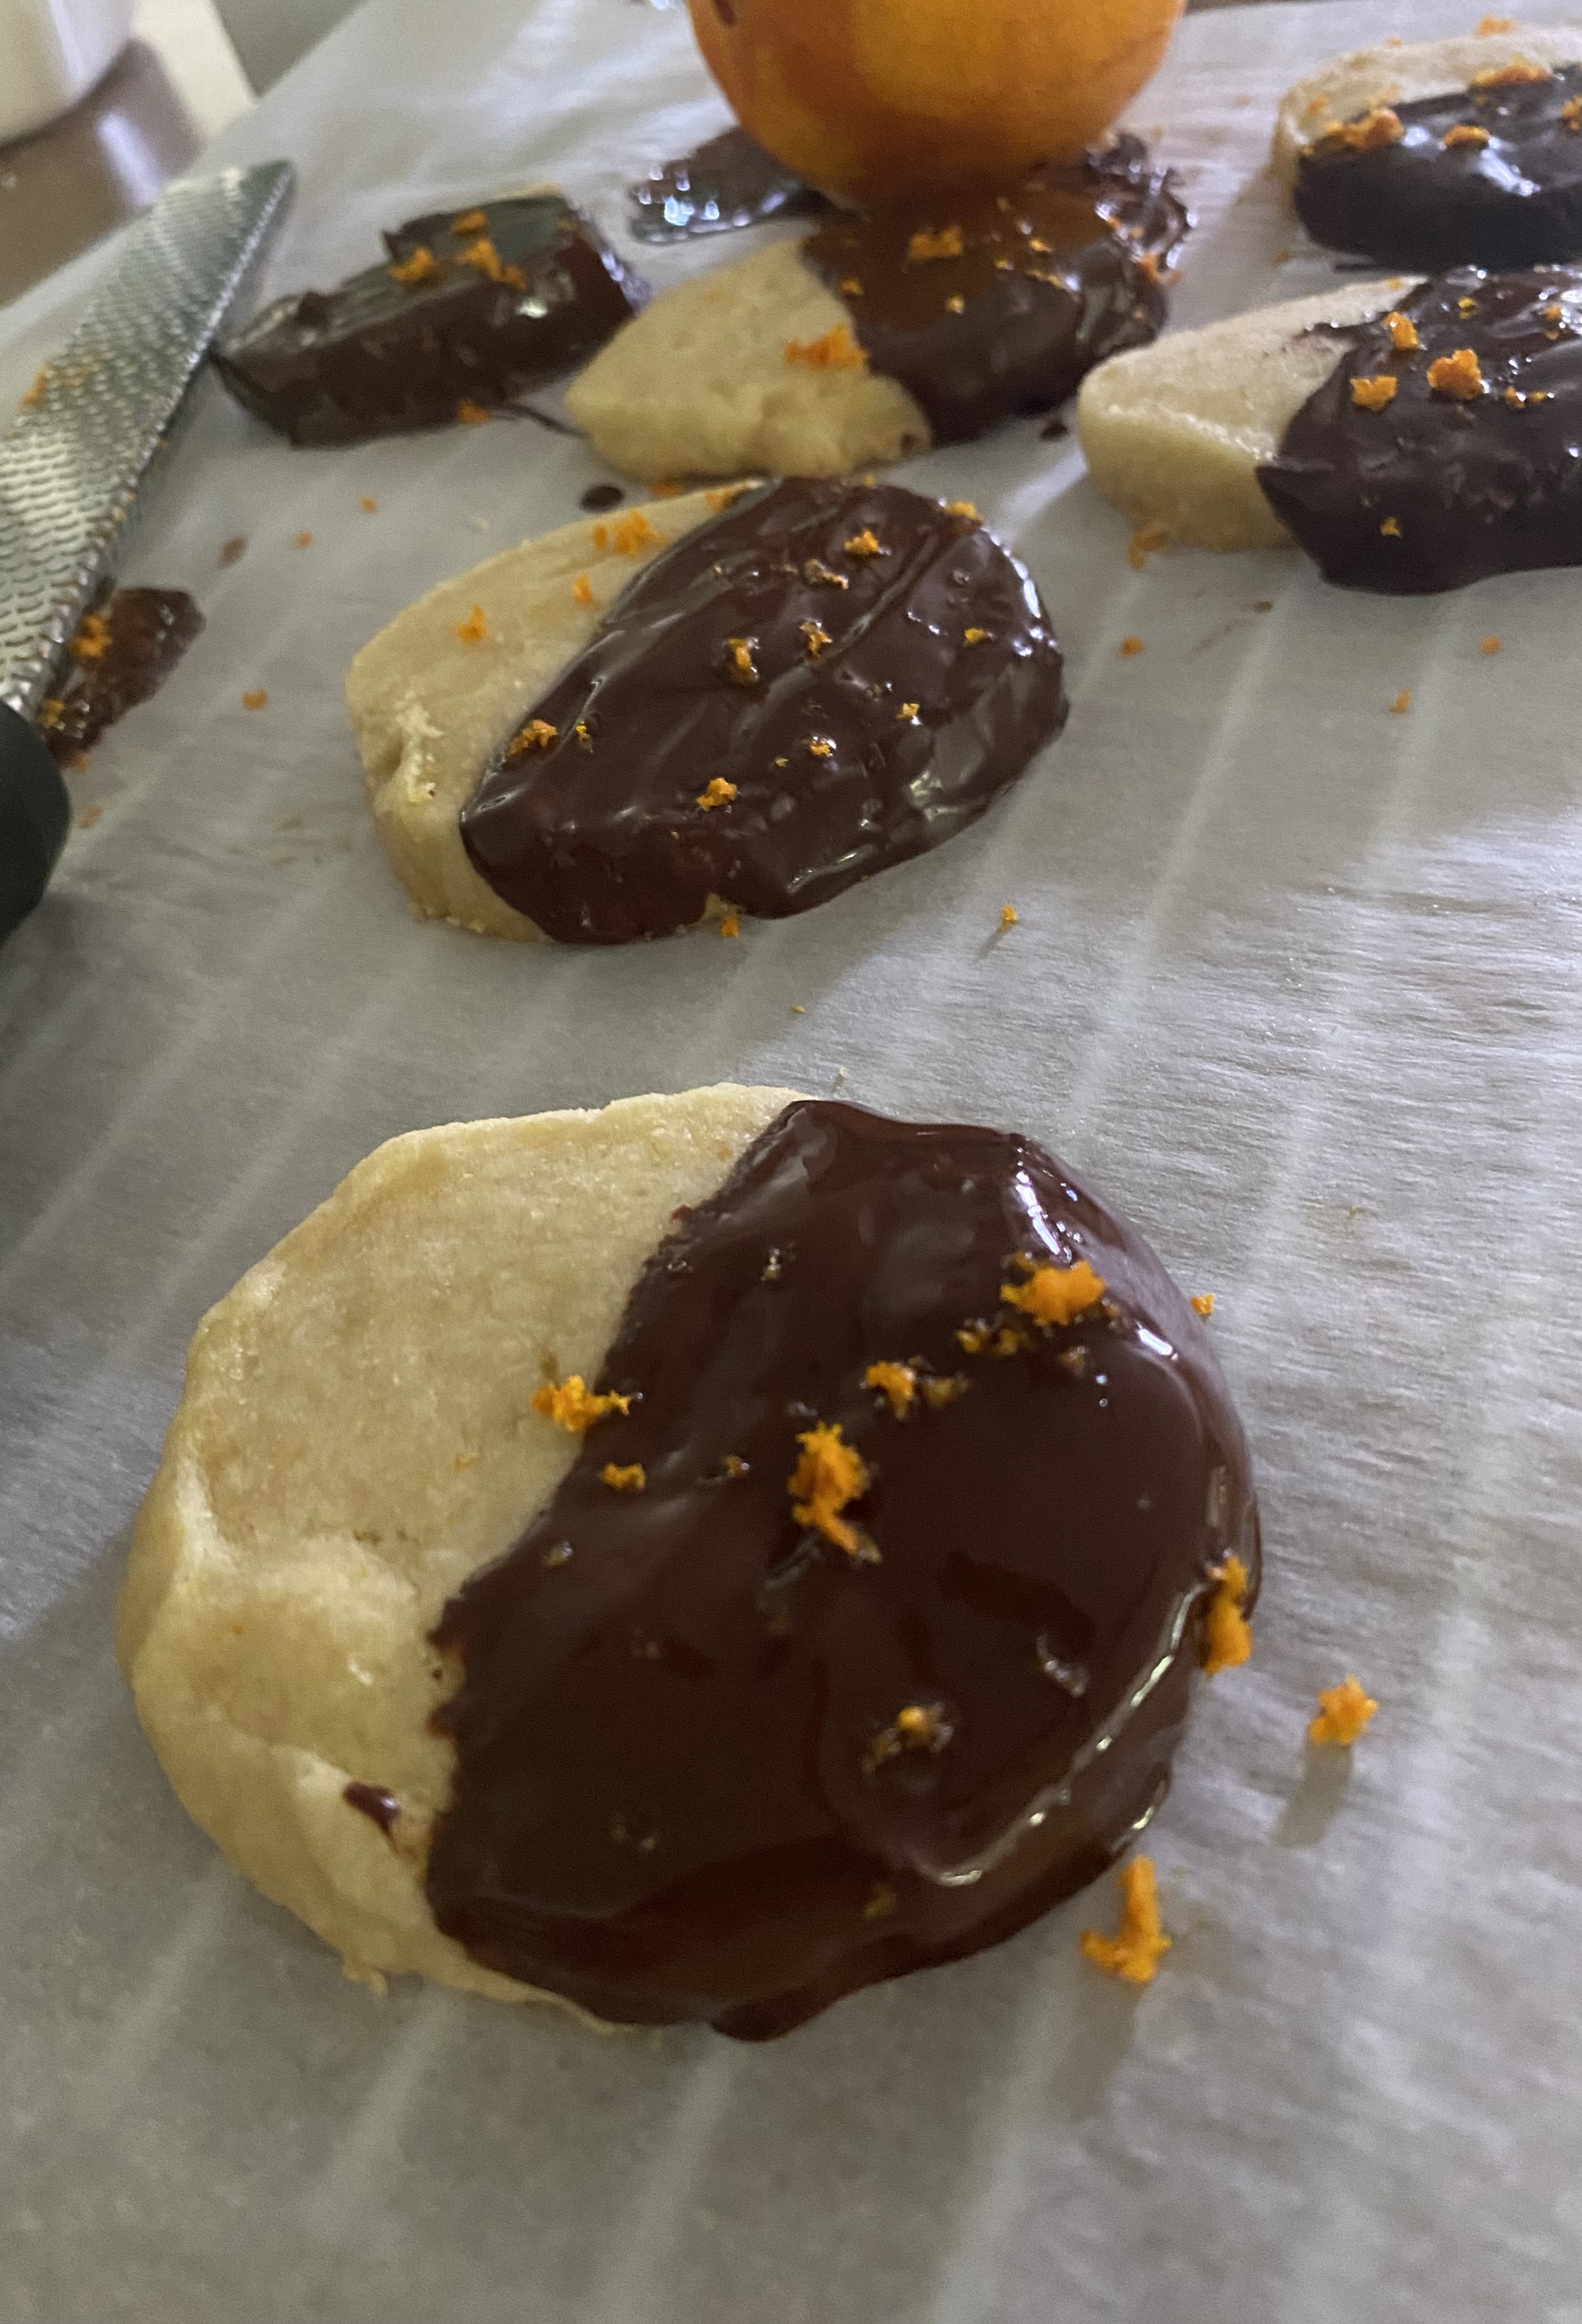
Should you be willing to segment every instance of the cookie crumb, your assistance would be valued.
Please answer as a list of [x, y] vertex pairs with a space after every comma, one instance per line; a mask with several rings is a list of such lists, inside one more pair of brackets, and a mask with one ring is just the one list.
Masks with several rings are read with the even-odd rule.
[[41, 401], [48, 388], [51, 377], [51, 366], [47, 364], [40, 367], [31, 383], [19, 400], [20, 408], [28, 409], [36, 407]]
[[791, 1013], [800, 1015], [805, 1013], [805, 1008], [804, 1004], [791, 1004]]
[[1388, 706], [1391, 715], [1403, 715], [1409, 712], [1412, 706], [1412, 694], [1411, 688], [1403, 688]]
[[1197, 1294], [1191, 1296], [1189, 1303], [1193, 1312], [1202, 1319], [1212, 1315], [1216, 1304], [1215, 1294]]
[[1479, 649], [1481, 654], [1486, 658], [1498, 654], [1502, 650], [1504, 639], [1497, 633], [1489, 633], [1481, 640]]
[[641, 1463], [621, 1464], [608, 1462], [600, 1471], [601, 1481], [612, 1490], [623, 1493], [639, 1492], [647, 1488], [646, 1471]]
[[721, 937], [726, 939], [739, 938], [740, 934], [740, 918], [735, 911], [726, 912], [719, 925]]
[[869, 1472], [858, 1451], [844, 1441], [840, 1423], [819, 1424], [797, 1436], [802, 1453], [786, 1484], [796, 1520], [814, 1529], [857, 1561], [878, 1562], [878, 1553], [863, 1533], [841, 1513], [868, 1489]]
[[588, 574], [577, 575], [573, 584], [571, 595], [575, 603], [584, 609], [593, 609], [597, 602]]
[[560, 1383], [546, 1383], [531, 1397], [531, 1408], [570, 1434], [581, 1434], [612, 1410], [625, 1416], [630, 1411], [633, 1397], [614, 1393], [596, 1394], [589, 1390], [582, 1376], [575, 1373]]
[[487, 619], [481, 605], [474, 604], [467, 618], [455, 627], [455, 637], [464, 643], [480, 642], [486, 639], [488, 632]]
[[266, 690], [262, 688], [244, 690], [242, 696], [243, 706], [249, 711], [257, 711], [266, 706], [268, 698]]
[[1145, 641], [1139, 635], [1128, 634], [1120, 642], [1118, 650], [1119, 657], [1125, 659], [1133, 658], [1142, 653], [1145, 650]]
[[1319, 1714], [1310, 1722], [1307, 1731], [1309, 1740], [1316, 1746], [1352, 1746], [1377, 1711], [1378, 1702], [1367, 1695], [1355, 1674], [1348, 1674], [1340, 1684], [1318, 1692]]
[[1386, 374], [1369, 376], [1356, 376], [1349, 382], [1353, 406], [1372, 411], [1382, 410], [1395, 398], [1398, 383], [1394, 376]]
[[916, 1398], [918, 1388], [916, 1372], [912, 1366], [897, 1361], [880, 1360], [869, 1364], [864, 1372], [863, 1385], [884, 1395], [895, 1417], [902, 1418]]
[[1207, 1677], [1247, 1662], [1252, 1650], [1252, 1631], [1242, 1611], [1250, 1581], [1245, 1563], [1232, 1552], [1214, 1573], [1215, 1590], [1209, 1602], [1202, 1641], [1201, 1667]]
[[1426, 374], [1430, 392], [1461, 401], [1475, 400], [1485, 392], [1486, 385], [1480, 370], [1476, 351], [1470, 347], [1462, 347], [1430, 363]]
[[787, 341], [783, 351], [785, 363], [814, 370], [837, 369], [866, 370], [868, 358], [847, 326], [842, 324], [810, 342]]
[[1107, 1937], [1094, 1930], [1083, 1931], [1081, 1939], [1081, 1954], [1097, 1967], [1138, 1987], [1152, 1982], [1164, 1953], [1171, 1948], [1172, 1940], [1163, 1930], [1158, 1907], [1154, 1868], [1149, 1857], [1136, 1857], [1121, 1868], [1118, 1877], [1122, 1901], [1121, 1921], [1115, 1937]]
[[738, 787], [720, 776], [713, 777], [702, 793], [696, 796], [695, 805], [706, 811], [727, 805], [738, 796]]

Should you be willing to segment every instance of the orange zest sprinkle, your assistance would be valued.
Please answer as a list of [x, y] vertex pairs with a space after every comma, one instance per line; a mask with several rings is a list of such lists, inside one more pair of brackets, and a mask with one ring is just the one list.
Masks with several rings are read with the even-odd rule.
[[481, 605], [474, 604], [467, 618], [456, 626], [455, 634], [459, 641], [469, 643], [483, 641], [488, 635], [487, 619]]
[[361, 495], [359, 505], [362, 511], [367, 513], [377, 512], [379, 503], [373, 496], [367, 494]]
[[482, 233], [487, 226], [487, 214], [482, 208], [474, 208], [453, 218], [451, 222], [451, 231], [457, 235], [476, 235]]
[[981, 521], [979, 508], [970, 500], [957, 500], [944, 503], [944, 509], [947, 513], [978, 521]]
[[1383, 537], [1402, 538], [1402, 530], [1398, 519], [1390, 515], [1380, 525], [1380, 532]]
[[612, 1392], [599, 1394], [590, 1391], [581, 1375], [574, 1374], [559, 1384], [546, 1383], [532, 1397], [530, 1408], [569, 1434], [581, 1434], [612, 1410], [624, 1416], [630, 1412], [632, 1397]]
[[912, 1703], [902, 1707], [892, 1724], [873, 1736], [864, 1756], [864, 1770], [869, 1775], [906, 1750], [942, 1751], [952, 1738], [954, 1730], [940, 1703]]
[[310, 530], [304, 530], [299, 531], [293, 539], [292, 547], [298, 549], [302, 549], [312, 544], [314, 537]]
[[842, 278], [839, 288], [842, 295], [848, 297], [860, 297], [864, 294], [861, 281], [854, 277]]
[[970, 1384], [965, 1374], [958, 1373], [945, 1376], [924, 1376], [919, 1383], [924, 1403], [933, 1410], [942, 1409], [965, 1393]]
[[1502, 651], [1503, 639], [1498, 633], [1489, 633], [1481, 640], [1479, 650], [1481, 654], [1485, 657], [1491, 657]]
[[896, 1889], [884, 1883], [874, 1883], [862, 1907], [862, 1917], [869, 1922], [887, 1916], [896, 1909], [897, 1900]]
[[1199, 1294], [1191, 1296], [1189, 1303], [1193, 1312], [1202, 1319], [1212, 1315], [1216, 1302], [1214, 1294]]
[[1157, 254], [1146, 251], [1138, 257], [1136, 263], [1138, 271], [1150, 282], [1157, 285], [1162, 278], [1161, 263]]
[[75, 659], [85, 661], [97, 660], [106, 653], [111, 642], [110, 624], [101, 616], [92, 613], [85, 614], [70, 642], [70, 651]]
[[1136, 1857], [1122, 1868], [1118, 1877], [1122, 1900], [1121, 1920], [1116, 1934], [1109, 1938], [1092, 1929], [1081, 1932], [1081, 1951], [1094, 1966], [1138, 1987], [1151, 1983], [1172, 1941], [1163, 1929], [1160, 1918], [1154, 1864], [1148, 1857]]
[[509, 761], [537, 749], [547, 751], [558, 738], [558, 726], [541, 719], [534, 718], [522, 727], [507, 746], [505, 756]]
[[41, 705], [36, 722], [39, 726], [47, 731], [56, 729], [61, 723], [65, 711], [65, 703], [62, 697], [56, 696], [46, 698]]
[[1512, 32], [1516, 29], [1518, 19], [1489, 14], [1483, 16], [1474, 29], [1475, 36], [1485, 36]]
[[1127, 548], [1127, 563], [1134, 571], [1143, 569], [1151, 555], [1164, 551], [1168, 548], [1171, 537], [1167, 527], [1161, 521], [1153, 521], [1137, 530], [1132, 537]]
[[702, 809], [710, 810], [728, 804], [738, 796], [738, 787], [720, 776], [715, 776], [696, 798], [696, 805]]
[[257, 711], [265, 706], [268, 699], [267, 692], [262, 688], [244, 691], [241, 697], [244, 707], [249, 711]]
[[572, 586], [572, 596], [575, 603], [584, 609], [593, 609], [597, 602], [589, 576], [586, 573], [576, 576]]
[[917, 1374], [912, 1366], [896, 1361], [881, 1360], [869, 1364], [864, 1374], [863, 1385], [884, 1395], [895, 1417], [903, 1418], [918, 1394]]
[[428, 246], [418, 244], [406, 260], [391, 263], [385, 270], [391, 277], [404, 287], [416, 287], [437, 274], [440, 267]]
[[989, 638], [990, 632], [985, 628], [978, 626], [969, 626], [963, 630], [963, 642], [970, 647], [978, 645]]
[[725, 914], [720, 924], [720, 936], [725, 939], [735, 939], [740, 937], [740, 918], [736, 912], [731, 911]]
[[1427, 376], [1431, 392], [1462, 401], [1474, 400], [1485, 392], [1485, 384], [1479, 367], [1476, 352], [1471, 347], [1462, 347], [1429, 364]]
[[867, 1490], [870, 1478], [859, 1452], [844, 1441], [840, 1424], [820, 1424], [797, 1436], [802, 1453], [787, 1482], [794, 1518], [816, 1531], [854, 1559], [874, 1561], [878, 1554], [862, 1533], [841, 1513]]
[[1582, 133], [1582, 94], [1566, 101], [1561, 106], [1559, 118], [1566, 128], [1574, 133]]
[[864, 558], [887, 553], [871, 528], [864, 528], [845, 540], [843, 547], [844, 553]]
[[1145, 642], [1141, 637], [1135, 634], [1128, 634], [1120, 641], [1118, 651], [1121, 658], [1133, 658], [1142, 653], [1145, 650]]
[[820, 759], [826, 759], [833, 756], [835, 752], [835, 744], [826, 738], [815, 737], [809, 741], [808, 747], [809, 754]]
[[753, 654], [756, 639], [732, 636], [726, 641], [732, 675], [744, 685], [756, 685], [759, 676]]
[[1451, 150], [1468, 147], [1478, 148], [1486, 146], [1489, 142], [1489, 132], [1480, 125], [1473, 124], [1458, 124], [1451, 127], [1444, 135], [1441, 141], [1443, 147]]
[[1354, 406], [1372, 411], [1383, 410], [1394, 398], [1397, 392], [1397, 381], [1393, 374], [1382, 374], [1375, 375], [1353, 377], [1350, 382], [1351, 399]]
[[470, 400], [463, 399], [456, 404], [455, 418], [460, 424], [470, 426], [488, 424], [493, 416], [488, 409]]
[[1242, 1610], [1246, 1598], [1249, 1578], [1245, 1563], [1235, 1554], [1228, 1554], [1213, 1577], [1216, 1586], [1206, 1612], [1200, 1664], [1206, 1676], [1211, 1677], [1222, 1670], [1246, 1663], [1252, 1650], [1252, 1632]]
[[1340, 124], [1325, 133], [1329, 140], [1353, 151], [1373, 150], [1399, 141], [1404, 134], [1403, 126], [1398, 115], [1387, 106], [1374, 108], [1359, 120]]
[[641, 1463], [621, 1464], [608, 1462], [600, 1471], [601, 1482], [612, 1490], [625, 1493], [638, 1492], [645, 1489], [647, 1483], [646, 1471]]
[[1382, 318], [1383, 324], [1389, 332], [1393, 351], [1397, 353], [1409, 353], [1420, 349], [1421, 342], [1415, 326], [1411, 319], [1397, 310], [1392, 309]]
[[897, 715], [898, 722], [916, 721], [921, 706], [915, 702], [906, 702], [901, 705]]
[[909, 263], [917, 263], [958, 258], [963, 254], [964, 238], [960, 225], [952, 224], [934, 232], [921, 228], [909, 235], [906, 256]]
[[1471, 88], [1490, 88], [1547, 82], [1554, 77], [1548, 67], [1518, 60], [1512, 60], [1503, 66], [1486, 69], [1474, 75], [1469, 83]]
[[847, 326], [842, 323], [810, 342], [787, 341], [783, 351], [784, 362], [813, 370], [866, 370], [867, 357]]
[[948, 297], [944, 302], [947, 310], [955, 314], [964, 314], [966, 302], [963, 295], [956, 293]]
[[1105, 1283], [1086, 1260], [1080, 1259], [1067, 1268], [1047, 1263], [1034, 1266], [1022, 1285], [1001, 1284], [1000, 1298], [1044, 1327], [1069, 1324], [1091, 1309], [1104, 1294]]
[[526, 290], [526, 278], [520, 267], [501, 262], [495, 245], [486, 235], [482, 235], [460, 253], [461, 263], [473, 267], [492, 281], [520, 290]]
[[1007, 930], [1019, 923], [1019, 915], [1014, 904], [1008, 902], [1002, 904], [1000, 910], [998, 926], [1002, 931]]
[[833, 642], [830, 635], [815, 620], [805, 620], [798, 626], [810, 658], [816, 659], [822, 650]]
[[641, 511], [633, 511], [620, 520], [613, 528], [613, 546], [619, 554], [634, 558], [645, 549], [665, 545], [667, 538], [656, 529]]
[[1310, 1722], [1307, 1731], [1309, 1740], [1315, 1745], [1348, 1747], [1354, 1744], [1376, 1712], [1379, 1703], [1367, 1695], [1355, 1674], [1348, 1674], [1340, 1684], [1318, 1692], [1319, 1714]]
[[1403, 688], [1388, 706], [1391, 715], [1404, 715], [1412, 708], [1412, 694], [1411, 688]]

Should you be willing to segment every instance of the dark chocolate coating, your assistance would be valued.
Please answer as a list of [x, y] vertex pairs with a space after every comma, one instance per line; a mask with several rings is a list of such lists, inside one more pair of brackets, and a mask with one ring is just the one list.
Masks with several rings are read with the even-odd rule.
[[[1504, 270], [1582, 256], [1582, 128], [1562, 118], [1563, 108], [1582, 97], [1582, 65], [1569, 65], [1541, 81], [1473, 88], [1395, 105], [1405, 134], [1394, 143], [1354, 151], [1334, 137], [1322, 138], [1300, 157], [1293, 202], [1303, 225], [1320, 243], [1398, 267], [1437, 271], [1465, 264]], [[1487, 130], [1487, 144], [1445, 146], [1445, 134], [1464, 124]]]
[[400, 1817], [400, 1803], [393, 1795], [383, 1788], [352, 1780], [343, 1787], [343, 1796], [347, 1803], [373, 1821], [388, 1838]]
[[[437, 1923], [485, 1965], [622, 2022], [701, 2019], [749, 2040], [781, 2034], [852, 1989], [997, 1942], [1100, 1872], [1163, 1797], [1184, 1714], [1210, 1572], [1234, 1550], [1258, 1582], [1258, 1523], [1243, 1435], [1203, 1328], [1143, 1239], [1037, 1145], [991, 1129], [907, 1125], [835, 1103], [799, 1101], [753, 1142], [719, 1193], [678, 1220], [636, 1283], [598, 1382], [634, 1398], [629, 1416], [596, 1423], [564, 1482], [514, 1548], [452, 1599], [434, 1636], [463, 1672], [437, 1723], [456, 1744], [453, 1793], [432, 1840], [426, 1885]], [[958, 1329], [998, 1313], [1015, 1256], [1097, 1268], [1105, 1298], [1072, 1325], [1028, 1329], [1016, 1353], [964, 1355]], [[867, 1493], [849, 1509], [878, 1555], [860, 1562], [796, 1518], [786, 1484], [814, 1422], [839, 1425], [870, 1471]], [[902, 1418], [863, 1379], [869, 1363], [902, 1360], [968, 1384], [939, 1409], [919, 1397]], [[934, 1748], [884, 1748], [908, 1706], [939, 1715]], [[647, 1489], [619, 1493], [600, 1480], [605, 1463], [643, 1465]]]
[[[1394, 594], [1438, 593], [1497, 573], [1582, 563], [1582, 267], [1486, 275], [1468, 268], [1436, 279], [1401, 297], [1399, 311], [1416, 327], [1421, 350], [1396, 355], [1384, 321], [1346, 327], [1336, 368], [1292, 420], [1274, 460], [1259, 467], [1258, 481], [1277, 514], [1332, 583]], [[1463, 348], [1474, 350], [1485, 387], [1465, 401], [1429, 387], [1430, 364]], [[1351, 380], [1393, 375], [1396, 395], [1378, 411], [1353, 401]]]
[[667, 162], [626, 189], [636, 238], [661, 244], [824, 208], [823, 198], [738, 126], [733, 126], [685, 155]]
[[[561, 942], [611, 943], [669, 933], [701, 918], [711, 899], [771, 918], [805, 910], [878, 871], [941, 844], [980, 816], [1065, 723], [1061, 655], [1032, 581], [980, 522], [892, 484], [794, 479], [750, 492], [656, 558], [612, 605], [598, 633], [494, 754], [460, 818], [472, 863], [499, 895]], [[727, 803], [704, 807], [699, 798], [713, 778], [737, 787]], [[537, 720], [557, 730], [549, 749], [520, 745]], [[881, 552], [864, 556], [846, 545], [870, 530]], [[734, 665], [731, 641], [746, 644], [750, 670]]]
[[[1069, 397], [1097, 362], [1155, 337], [1167, 310], [1158, 278], [1188, 230], [1188, 214], [1137, 138], [1123, 135], [1104, 153], [1038, 169], [1007, 195], [954, 195], [938, 217], [920, 218], [915, 203], [878, 210], [863, 218], [833, 216], [804, 244], [804, 255], [844, 302], [872, 368], [899, 381], [924, 408], [936, 443], [964, 441], [1017, 414], [1046, 411]], [[917, 230], [961, 229], [961, 256], [914, 260], [906, 254]]]
[[[454, 420], [463, 402], [492, 409], [531, 391], [589, 356], [640, 306], [647, 291], [584, 217], [556, 194], [495, 199], [464, 210], [419, 217], [384, 236], [391, 261], [352, 277], [332, 293], [308, 291], [273, 302], [226, 342], [215, 359], [227, 386], [248, 409], [300, 445], [353, 442]], [[521, 281], [495, 281], [463, 256], [483, 238], [492, 244], [501, 270], [511, 269]], [[391, 263], [408, 263], [420, 249], [431, 253], [437, 271], [407, 285], [391, 274]], [[481, 213], [483, 226], [455, 233], [454, 220]]]
[[131, 586], [116, 592], [98, 612], [110, 632], [105, 651], [94, 658], [67, 657], [58, 692], [48, 700], [37, 723], [43, 740], [58, 761], [67, 763], [79, 752], [89, 748], [107, 727], [159, 689], [205, 626], [204, 616], [194, 600], [185, 591]]

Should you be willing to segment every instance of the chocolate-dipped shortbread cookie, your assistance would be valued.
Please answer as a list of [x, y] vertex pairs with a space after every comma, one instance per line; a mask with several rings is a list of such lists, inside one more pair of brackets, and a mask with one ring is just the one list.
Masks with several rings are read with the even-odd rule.
[[946, 505], [888, 484], [793, 479], [666, 501], [531, 542], [429, 594], [363, 650], [348, 676], [348, 701], [368, 775], [372, 808], [395, 867], [421, 910], [490, 933], [603, 944], [659, 935], [731, 911], [773, 918], [799, 912], [951, 837], [982, 814], [1062, 728], [1066, 713], [1060, 650], [1033, 583], [966, 503]]
[[1078, 405], [1082, 443], [1098, 485], [1139, 523], [1160, 523], [1179, 540], [1218, 549], [1274, 545], [1294, 537], [1333, 582], [1394, 594], [1448, 590], [1495, 573], [1582, 563], [1582, 267], [1543, 267], [1491, 274], [1466, 268], [1420, 284], [1371, 282], [1240, 317], [1118, 360], [1090, 377]]
[[230, 337], [215, 356], [221, 376], [247, 409], [300, 445], [348, 443], [484, 414], [555, 378], [585, 359], [635, 312], [647, 292], [585, 217], [549, 189], [417, 217], [384, 235], [389, 259], [324, 293], [313, 290], [276, 300]]
[[856, 1987], [991, 1945], [1095, 1876], [1149, 1820], [1164, 1793], [1212, 1601], [1256, 1593], [1259, 1532], [1245, 1443], [1203, 1326], [1137, 1232], [1038, 1145], [999, 1130], [907, 1123], [779, 1091], [722, 1088], [566, 1114], [427, 1130], [382, 1147], [203, 1321], [118, 1610], [118, 1648], [144, 1725], [184, 1803], [244, 1873], [313, 1926], [363, 1979], [409, 1970], [502, 1999], [556, 1997], [606, 2022], [703, 2021], [749, 2040], [780, 2034]]
[[913, 205], [857, 217], [832, 213], [801, 244], [784, 242], [665, 292], [587, 367], [568, 391], [568, 409], [606, 457], [629, 474], [652, 479], [767, 469], [804, 475], [834, 474], [979, 435], [1002, 420], [1058, 405], [1103, 356], [1153, 338], [1165, 314], [1161, 281], [1187, 228], [1187, 214], [1137, 140], [1127, 136], [1084, 162], [1044, 167], [1000, 195], [952, 196], [932, 216]]

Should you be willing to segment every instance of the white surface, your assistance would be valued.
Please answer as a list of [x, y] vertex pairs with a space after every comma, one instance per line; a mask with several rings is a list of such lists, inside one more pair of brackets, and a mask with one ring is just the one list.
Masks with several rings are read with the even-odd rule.
[[201, 136], [207, 141], [247, 110], [254, 102], [253, 90], [211, 0], [135, 0], [134, 34], [152, 46]]
[[[1416, 604], [1329, 592], [1295, 554], [1126, 562], [1126, 526], [1033, 425], [915, 465], [916, 482], [974, 497], [1031, 563], [1068, 646], [1075, 707], [1066, 736], [978, 833], [797, 921], [600, 954], [502, 945], [409, 921], [365, 819], [339, 685], [354, 648], [428, 582], [571, 512], [592, 461], [526, 421], [331, 453], [291, 453], [215, 395], [148, 527], [136, 572], [197, 590], [210, 625], [172, 684], [101, 746], [77, 792], [106, 811], [73, 841], [45, 907], [0, 955], [0, 1305], [6, 1563], [0, 1623], [0, 2317], [22, 2324], [1580, 2324], [1577, 1646], [1577, 574], [1522, 576]], [[1188, 1287], [1219, 1295], [1214, 1326], [1259, 1460], [1270, 1558], [1253, 1665], [1206, 1689], [1153, 1846], [1175, 1950], [1139, 1998], [1078, 1960], [1078, 1929], [1113, 1916], [1109, 1892], [1080, 1899], [999, 1951], [852, 1999], [783, 2043], [744, 2050], [699, 2030], [602, 2042], [555, 2017], [406, 1989], [376, 2005], [303, 1932], [236, 1883], [180, 1813], [138, 1735], [108, 1653], [115, 1576], [198, 1313], [380, 1137], [417, 1123], [735, 1076], [832, 1086], [865, 1102], [1025, 1126], [1064, 1152], [1140, 1221]], [[325, 281], [369, 255], [376, 225], [519, 178], [554, 174], [605, 209], [621, 176], [720, 120], [679, 19], [615, 0], [483, 0], [464, 13], [379, 0], [221, 141], [227, 160], [290, 152], [305, 181], [271, 280]], [[1191, 170], [1203, 222], [1176, 305], [1183, 322], [1322, 285], [1327, 260], [1271, 261], [1297, 234], [1256, 172], [1279, 88], [1376, 29], [1375, 8], [1337, 3], [1197, 16], [1137, 114]], [[1356, 1668], [1384, 1705], [1354, 1759], [1303, 1763], [1313, 1692]], [[21, 385], [81, 293], [86, 264], [5, 316], [0, 384]], [[1474, 11], [1417, 0], [1393, 12], [1407, 37], [1460, 28]]]
[[100, 78], [128, 39], [132, 27], [133, 0], [0, 0], [0, 143], [33, 133], [69, 108]]

